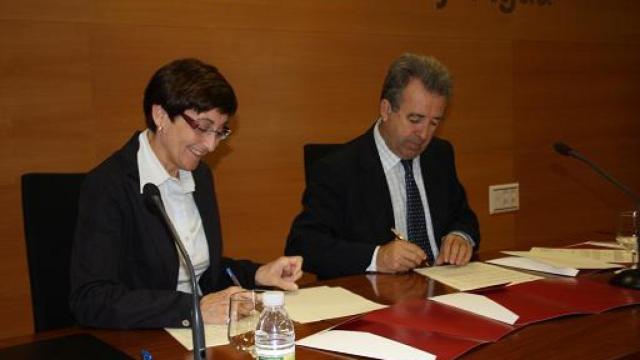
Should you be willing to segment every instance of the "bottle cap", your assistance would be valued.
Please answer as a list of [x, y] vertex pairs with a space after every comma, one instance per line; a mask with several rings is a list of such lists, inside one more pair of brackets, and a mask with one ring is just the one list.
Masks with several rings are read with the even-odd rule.
[[268, 291], [264, 293], [263, 298], [263, 304], [268, 307], [281, 306], [284, 304], [284, 293], [281, 291]]

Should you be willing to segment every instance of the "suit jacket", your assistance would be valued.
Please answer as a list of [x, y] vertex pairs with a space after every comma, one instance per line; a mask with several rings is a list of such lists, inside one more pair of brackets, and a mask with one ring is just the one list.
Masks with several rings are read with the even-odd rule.
[[[395, 226], [390, 193], [375, 143], [372, 129], [319, 161], [314, 165], [309, 184], [303, 195], [303, 209], [293, 222], [285, 250], [286, 255], [303, 255], [305, 270], [316, 273], [321, 279], [353, 274], [364, 273], [370, 263], [376, 246], [385, 244], [394, 239], [391, 228]], [[480, 240], [477, 218], [468, 205], [465, 192], [457, 177], [452, 145], [443, 139], [433, 138], [428, 146], [420, 156], [421, 169], [430, 209], [436, 242], [440, 248], [441, 238], [452, 231], [462, 231], [474, 238], [476, 250]]]
[[[71, 282], [70, 305], [78, 323], [89, 326], [113, 328], [151, 328], [188, 326], [191, 318], [191, 295], [176, 290], [178, 277], [179, 261], [177, 250], [164, 223], [146, 207], [140, 189], [137, 153], [139, 145], [137, 132], [122, 149], [118, 151], [89, 173], [83, 185], [79, 201], [79, 212], [71, 260]], [[247, 261], [235, 261], [222, 257], [222, 244], [218, 210], [212, 176], [207, 164], [201, 163], [193, 172], [196, 189], [193, 195], [201, 217], [209, 249], [210, 266], [202, 275], [199, 283], [203, 294], [232, 286], [223, 269], [230, 265], [245, 287], [252, 287], [257, 266]]]

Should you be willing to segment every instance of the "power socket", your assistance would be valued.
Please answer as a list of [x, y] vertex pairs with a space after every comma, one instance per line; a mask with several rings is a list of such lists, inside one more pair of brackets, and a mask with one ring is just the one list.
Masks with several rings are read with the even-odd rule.
[[493, 185], [489, 186], [489, 214], [495, 214], [509, 212], [519, 210], [519, 183], [511, 183], [509, 184]]

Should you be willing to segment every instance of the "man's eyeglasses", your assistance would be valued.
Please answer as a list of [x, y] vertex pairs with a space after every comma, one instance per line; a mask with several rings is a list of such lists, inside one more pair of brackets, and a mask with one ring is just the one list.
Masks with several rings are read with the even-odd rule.
[[[217, 140], [224, 140], [228, 138], [233, 131], [229, 128], [225, 124], [222, 129], [213, 129], [211, 125], [206, 125], [204, 126], [196, 120], [189, 116], [183, 113], [181, 115], [187, 124], [193, 129], [203, 134], [214, 134]], [[207, 120], [206, 122], [210, 124]]]

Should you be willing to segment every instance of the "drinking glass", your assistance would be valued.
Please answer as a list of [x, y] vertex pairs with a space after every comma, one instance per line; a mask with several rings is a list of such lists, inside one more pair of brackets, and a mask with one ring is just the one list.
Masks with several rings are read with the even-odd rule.
[[254, 340], [255, 331], [259, 318], [261, 312], [263, 308], [262, 299], [264, 291], [258, 290], [249, 290], [232, 294], [230, 298], [229, 307], [228, 338], [230, 344], [238, 350], [248, 352], [253, 357], [255, 357]]
[[640, 211], [637, 210], [633, 211], [625, 211], [620, 214], [618, 228], [616, 236], [616, 242], [625, 248], [626, 250], [631, 252], [633, 261], [632, 268], [637, 268], [638, 258], [637, 260], [638, 252], [638, 238], [640, 235]]

